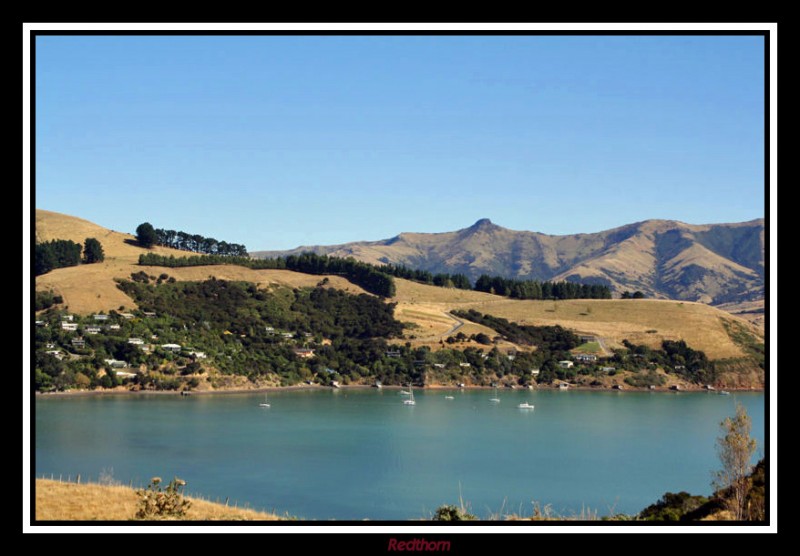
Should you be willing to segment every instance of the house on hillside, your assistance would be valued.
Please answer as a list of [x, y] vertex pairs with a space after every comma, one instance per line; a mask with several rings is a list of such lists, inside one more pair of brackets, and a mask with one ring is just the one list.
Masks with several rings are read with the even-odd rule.
[[200, 351], [193, 350], [188, 352], [188, 355], [198, 360], [207, 358], [207, 356], [204, 352]]
[[563, 360], [565, 361], [559, 361], [558, 363], [559, 367], [567, 369], [570, 368], [574, 367], [574, 365], [573, 361]]
[[160, 347], [165, 350], [171, 352], [176, 353], [180, 352], [182, 348], [179, 344], [168, 343], [166, 344], [162, 344]]
[[270, 335], [274, 335], [276, 332], [274, 328], [270, 326], [266, 327], [265, 328], [266, 334]]
[[113, 359], [105, 359], [104, 361], [107, 365], [113, 369], [114, 368], [123, 368], [127, 367], [127, 363], [125, 361]]
[[64, 354], [59, 350], [49, 350], [44, 353], [54, 356], [56, 359], [61, 360], [64, 358]]
[[128, 320], [135, 318], [135, 317], [133, 314], [129, 313], [120, 313], [120, 316], [125, 319]]
[[293, 350], [294, 355], [301, 358], [310, 358], [314, 356], [314, 350], [307, 348], [298, 348]]
[[142, 345], [144, 344], [144, 340], [142, 338], [132, 337], [127, 339], [127, 343], [133, 345]]
[[471, 364], [467, 362], [463, 362], [458, 364], [460, 365], [459, 366], [463, 368], [467, 368], [471, 367]]
[[109, 320], [109, 315], [103, 314], [94, 314], [92, 318], [96, 321], [105, 321]]
[[81, 337], [76, 337], [71, 340], [73, 347], [79, 348], [83, 348], [85, 345], [85, 340]]
[[84, 332], [88, 334], [95, 335], [100, 333], [102, 329], [98, 326], [88, 326], [84, 327]]
[[62, 322], [61, 324], [61, 328], [66, 331], [77, 331], [77, 327], [78, 327], [77, 323], [67, 322]]
[[106, 327], [107, 330], [120, 330], [121, 326], [118, 324], [111, 324]]
[[401, 352], [399, 351], [394, 350], [390, 350], [385, 353], [387, 357], [398, 358], [401, 356]]
[[42, 320], [37, 320], [36, 319], [35, 324], [37, 327], [47, 327], [48, 325], [48, 323]]
[[290, 332], [285, 332], [281, 334], [282, 337], [286, 339], [292, 339], [294, 336], [294, 334]]
[[155, 317], [157, 316], [156, 312], [148, 311], [143, 311], [143, 314], [148, 317]]
[[575, 360], [582, 363], [592, 363], [597, 361], [597, 356], [592, 354], [578, 354], [574, 356]]
[[74, 317], [75, 316], [70, 314], [66, 314], [61, 316], [61, 320], [64, 321], [73, 322]]
[[615, 371], [616, 369], [615, 367], [611, 366], [604, 366], [599, 369], [603, 372], [608, 372]]

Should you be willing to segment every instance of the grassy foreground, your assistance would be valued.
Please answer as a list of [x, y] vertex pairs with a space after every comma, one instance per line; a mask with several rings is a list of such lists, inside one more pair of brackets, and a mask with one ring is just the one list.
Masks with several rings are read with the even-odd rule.
[[[117, 486], [94, 484], [80, 484], [44, 479], [36, 479], [35, 496], [36, 519], [40, 521], [62, 520], [71, 521], [117, 520], [122, 521], [132, 520], [137, 510], [139, 500], [135, 493], [135, 489], [125, 486]], [[277, 515], [244, 508], [238, 508], [187, 496], [192, 503], [184, 520], [206, 521], [211, 520], [259, 521], [282, 519]]]

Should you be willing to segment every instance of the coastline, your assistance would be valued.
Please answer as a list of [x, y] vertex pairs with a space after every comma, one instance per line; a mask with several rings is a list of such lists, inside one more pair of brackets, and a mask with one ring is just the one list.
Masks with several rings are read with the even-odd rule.
[[[319, 385], [303, 385], [245, 388], [227, 388], [192, 391], [187, 392], [189, 396], [225, 395], [230, 394], [254, 394], [266, 392], [318, 390], [361, 390], [376, 389], [371, 385], [341, 385], [337, 388]], [[184, 395], [180, 391], [166, 390], [147, 390], [98, 389], [94, 390], [70, 390], [58, 392], [35, 392], [35, 397], [60, 398], [106, 396], [134, 396], [143, 395], [176, 396]], [[644, 392], [667, 393], [692, 393], [705, 392], [718, 394], [722, 389], [708, 390], [702, 387], [690, 388], [682, 388], [678, 391], [667, 388], [660, 388], [652, 389], [627, 387], [621, 390], [608, 387], [575, 386], [570, 385], [567, 391], [596, 392]], [[470, 385], [462, 387], [439, 384], [416, 388], [423, 391], [494, 390], [491, 386]], [[547, 385], [536, 387], [530, 390], [521, 387], [513, 389], [502, 388], [503, 391], [558, 391], [559, 387]], [[765, 392], [764, 388], [725, 388], [729, 392]], [[382, 386], [382, 390], [402, 390], [405, 386]]]

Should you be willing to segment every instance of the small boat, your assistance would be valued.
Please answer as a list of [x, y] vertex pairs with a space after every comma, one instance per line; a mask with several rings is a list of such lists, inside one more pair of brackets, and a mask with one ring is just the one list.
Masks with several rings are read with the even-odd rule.
[[449, 400], [453, 400], [454, 398], [454, 396], [448, 396], [450, 395], [446, 396], [445, 395], [444, 399]]
[[498, 403], [500, 402], [500, 398], [499, 400], [497, 392], [497, 388], [495, 385], [494, 393], [494, 397], [489, 400], [490, 402], [494, 403]]
[[534, 409], [535, 406], [526, 402], [523, 403], [519, 404], [518, 403], [518, 408], [523, 409]]
[[413, 394], [413, 390], [410, 385], [409, 390], [409, 392], [410, 398], [403, 401], [404, 406], [405, 405], [415, 405], [415, 402]]
[[404, 390], [402, 390], [398, 393], [401, 395], [411, 395], [411, 392]]
[[718, 394], [723, 395], [730, 395], [730, 392], [723, 390], [722, 390], [718, 392], [720, 393]]
[[271, 407], [269, 402], [268, 401], [268, 394], [265, 394], [265, 401], [259, 404], [259, 407], [263, 407], [267, 408]]

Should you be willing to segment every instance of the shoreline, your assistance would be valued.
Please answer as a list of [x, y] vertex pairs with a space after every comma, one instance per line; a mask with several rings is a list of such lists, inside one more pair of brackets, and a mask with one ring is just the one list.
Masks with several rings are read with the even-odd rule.
[[[371, 385], [341, 385], [337, 388], [327, 386], [302, 384], [304, 385], [259, 387], [255, 388], [235, 388], [194, 391], [187, 391], [189, 396], [199, 396], [235, 394], [255, 394], [269, 392], [317, 390], [358, 390], [377, 389]], [[163, 390], [142, 390], [98, 389], [96, 390], [70, 390], [58, 392], [33, 392], [36, 397], [52, 397], [56, 398], [110, 396], [133, 396], [144, 395], [177, 396], [185, 395], [181, 391]], [[702, 387], [694, 388], [683, 388], [679, 390], [672, 390], [668, 388], [659, 388], [655, 389], [627, 387], [621, 390], [607, 387], [574, 386], [570, 385], [567, 391], [596, 392], [646, 392], [669, 393], [694, 393], [703, 392], [719, 394], [723, 389], [709, 390]], [[472, 385], [463, 387], [444, 385], [432, 385], [424, 387], [417, 387], [417, 390], [427, 391], [494, 390], [492, 386], [478, 386]], [[546, 385], [529, 389], [522, 387], [512, 389], [506, 388], [498, 389], [505, 391], [559, 391], [559, 387]], [[728, 388], [724, 390], [732, 393], [751, 392], [765, 392], [764, 388]], [[391, 385], [382, 387], [383, 390], [400, 390], [407, 387]]]

